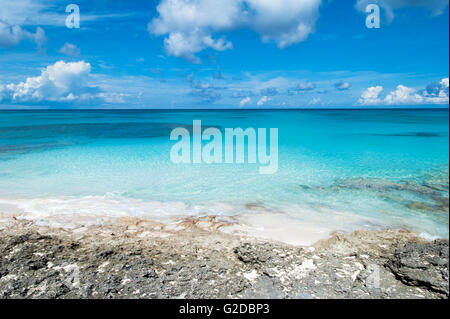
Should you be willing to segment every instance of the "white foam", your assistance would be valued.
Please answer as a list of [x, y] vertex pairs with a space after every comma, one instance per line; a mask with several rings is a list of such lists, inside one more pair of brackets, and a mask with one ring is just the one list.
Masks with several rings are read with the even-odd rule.
[[184, 203], [178, 202], [141, 201], [141, 200], [111, 195], [103, 196], [66, 197], [46, 198], [24, 199], [0, 199], [0, 211], [14, 211], [20, 218], [34, 221], [40, 224], [47, 224], [51, 226], [66, 227], [70, 228], [81, 223], [96, 224], [102, 224], [107, 220], [125, 217], [151, 218], [157, 220], [179, 215], [183, 215], [187, 207]]
[[265, 207], [260, 205], [246, 205], [217, 202], [206, 203], [202, 205], [191, 205], [181, 202], [170, 202], [148, 201], [120, 196], [113, 194], [102, 196], [65, 197], [22, 199], [0, 199], [0, 212], [12, 212], [19, 218], [32, 221], [38, 224], [72, 229], [92, 225], [102, 225], [116, 222], [119, 217], [134, 217], [153, 220], [167, 224], [167, 229], [178, 230], [184, 228], [178, 223], [187, 217], [220, 216], [226, 219], [230, 217], [236, 222], [233, 226], [221, 227], [220, 230], [229, 233], [236, 233], [266, 239], [275, 240], [294, 245], [308, 246], [320, 240], [328, 237], [332, 232], [337, 230], [350, 231], [362, 228], [372, 221], [355, 214], [320, 208], [314, 209], [297, 205], [287, 206], [282, 209]]
[[442, 237], [436, 236], [434, 236], [426, 232], [422, 232], [419, 234], [419, 238], [420, 237], [428, 241], [433, 241], [438, 239]]

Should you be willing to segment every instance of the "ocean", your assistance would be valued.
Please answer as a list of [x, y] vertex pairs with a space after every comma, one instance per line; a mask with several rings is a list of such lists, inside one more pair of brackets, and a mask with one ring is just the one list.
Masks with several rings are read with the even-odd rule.
[[[152, 219], [175, 225], [187, 217], [216, 216], [237, 224], [232, 228], [258, 237], [275, 239], [295, 244], [309, 244], [336, 231], [349, 232], [358, 229], [404, 228], [419, 232], [427, 238], [448, 237], [449, 233], [449, 115], [448, 110], [424, 109], [398, 110], [375, 110], [348, 109], [344, 110], [82, 110], [0, 111], [0, 211], [15, 211], [19, 217], [43, 224], [53, 223], [63, 227], [75, 227], [75, 221], [86, 219], [102, 224], [106, 219], [127, 216]], [[205, 164], [175, 164], [170, 159], [170, 152], [175, 142], [169, 139], [171, 131], [179, 126], [190, 129], [194, 120], [201, 120], [204, 127], [215, 127], [222, 131], [226, 128], [278, 128], [278, 171], [274, 174], [259, 174], [259, 164]]]

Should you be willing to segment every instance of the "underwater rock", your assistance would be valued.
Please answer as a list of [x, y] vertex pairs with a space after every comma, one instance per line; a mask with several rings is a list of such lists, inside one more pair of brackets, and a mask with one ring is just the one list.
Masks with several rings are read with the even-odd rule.
[[407, 181], [400, 183], [382, 179], [374, 178], [354, 178], [348, 179], [340, 180], [335, 183], [334, 188], [343, 189], [366, 190], [370, 190], [379, 192], [394, 191], [407, 191], [415, 193], [425, 195], [430, 195], [439, 193], [435, 190], [420, 184]]
[[408, 208], [414, 210], [429, 212], [434, 212], [439, 209], [437, 208], [439, 207], [422, 202], [411, 202], [404, 205]]

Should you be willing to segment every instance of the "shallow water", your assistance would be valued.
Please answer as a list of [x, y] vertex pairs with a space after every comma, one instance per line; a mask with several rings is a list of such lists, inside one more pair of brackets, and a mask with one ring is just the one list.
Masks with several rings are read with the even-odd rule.
[[[0, 111], [0, 205], [17, 208], [24, 217], [44, 221], [63, 214], [67, 220], [78, 215], [120, 216], [125, 215], [162, 219], [175, 216], [204, 215], [235, 216], [259, 235], [288, 232], [292, 236], [318, 236], [336, 230], [350, 231], [359, 228], [403, 227], [431, 236], [448, 237], [448, 207], [449, 141], [448, 110], [361, 110], [215, 111]], [[258, 173], [259, 164], [175, 164], [170, 161], [170, 149], [176, 143], [169, 140], [171, 129], [182, 126], [190, 129], [194, 120], [201, 120], [203, 125], [223, 128], [279, 128], [279, 169], [275, 175], [262, 175]]]

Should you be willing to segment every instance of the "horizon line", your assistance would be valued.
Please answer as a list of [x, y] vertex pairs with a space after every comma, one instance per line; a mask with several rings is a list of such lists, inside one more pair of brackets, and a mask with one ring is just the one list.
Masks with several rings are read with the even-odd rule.
[[307, 110], [311, 111], [332, 110], [450, 110], [449, 105], [442, 107], [428, 107], [424, 106], [414, 107], [387, 107], [389, 106], [381, 107], [323, 107], [319, 108], [307, 107], [283, 108], [16, 108], [18, 109], [10, 108], [0, 108], [0, 112], [3, 111], [298, 111]]

